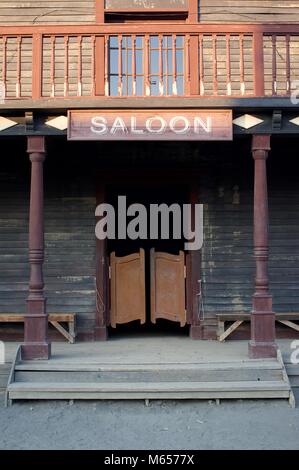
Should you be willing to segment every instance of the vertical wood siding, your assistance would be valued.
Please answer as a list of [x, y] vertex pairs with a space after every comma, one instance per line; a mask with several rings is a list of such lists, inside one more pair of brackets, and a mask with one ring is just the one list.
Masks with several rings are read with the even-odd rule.
[[16, 0], [12, 1], [8, 0], [0, 0], [0, 24], [45, 24], [50, 23], [62, 24], [91, 23], [95, 22], [95, 0], [40, 0]]

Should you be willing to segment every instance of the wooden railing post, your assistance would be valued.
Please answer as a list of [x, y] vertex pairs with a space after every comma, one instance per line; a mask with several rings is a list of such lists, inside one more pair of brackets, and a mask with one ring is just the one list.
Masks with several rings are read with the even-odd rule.
[[32, 99], [39, 100], [42, 96], [42, 75], [43, 59], [42, 61], [43, 53], [42, 49], [43, 47], [43, 38], [42, 34], [38, 33], [34, 33], [32, 37]]
[[259, 97], [263, 97], [265, 95], [264, 74], [264, 36], [262, 32], [257, 32], [259, 33], [254, 33], [253, 38], [253, 53], [254, 75], [254, 92], [255, 96]]
[[105, 1], [106, 0], [97, 0], [95, 1], [96, 15], [96, 23], [104, 23]]
[[198, 4], [199, 6], [198, 0], [189, 0], [189, 9], [187, 22], [190, 23], [197, 23], [199, 18], [199, 9]]
[[105, 36], [96, 36], [95, 49], [95, 74], [96, 96], [105, 96], [105, 69], [106, 65], [105, 56]]

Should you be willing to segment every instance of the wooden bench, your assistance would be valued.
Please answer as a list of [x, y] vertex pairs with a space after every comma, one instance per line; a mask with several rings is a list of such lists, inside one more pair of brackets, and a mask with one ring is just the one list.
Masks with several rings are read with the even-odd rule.
[[[217, 319], [217, 339], [222, 342], [241, 325], [244, 321], [250, 321], [251, 317], [250, 313], [223, 313], [216, 315]], [[289, 327], [299, 332], [299, 325], [294, 322], [299, 320], [299, 313], [277, 313], [275, 315], [276, 321]], [[225, 322], [234, 322], [226, 330], [225, 328]]]
[[[48, 319], [49, 323], [55, 327], [72, 345], [75, 341], [76, 333], [76, 314], [72, 313], [68, 313], [62, 314], [54, 313], [48, 315]], [[0, 314], [0, 323], [23, 323], [25, 315], [15, 314], [12, 313], [8, 314]], [[60, 324], [63, 323], [68, 323], [68, 331]]]

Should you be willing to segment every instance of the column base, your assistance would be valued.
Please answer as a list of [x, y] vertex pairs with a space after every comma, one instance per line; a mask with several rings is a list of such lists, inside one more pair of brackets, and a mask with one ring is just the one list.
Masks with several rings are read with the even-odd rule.
[[260, 342], [250, 341], [248, 346], [249, 358], [254, 359], [272, 358], [276, 358], [277, 356], [277, 350], [278, 348], [276, 343], [266, 343]]
[[51, 355], [51, 344], [49, 343], [39, 343], [35, 342], [33, 343], [25, 343], [21, 345], [21, 356], [22, 360], [46, 360], [50, 359]]
[[192, 340], [199, 340], [203, 339], [203, 330], [202, 326], [198, 325], [191, 325], [190, 328], [189, 335]]
[[96, 327], [94, 331], [94, 340], [97, 341], [107, 341], [108, 339], [108, 331], [107, 327], [103, 326], [105, 327]]

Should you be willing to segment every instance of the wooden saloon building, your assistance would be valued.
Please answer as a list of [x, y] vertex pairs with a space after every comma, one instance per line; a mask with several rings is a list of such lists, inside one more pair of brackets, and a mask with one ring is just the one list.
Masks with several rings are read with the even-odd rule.
[[[198, 0], [44, 0], [0, 1], [0, 309], [0, 336], [21, 340], [24, 326], [25, 335], [19, 360], [50, 359], [52, 342], [62, 332], [71, 341], [97, 342], [149, 332], [167, 340], [169, 332], [200, 340], [225, 338], [229, 326], [230, 339], [249, 339], [249, 358], [266, 360], [277, 356], [276, 336], [292, 338], [298, 336], [299, 288], [299, 1]], [[129, 240], [119, 234], [117, 239], [100, 240], [95, 237], [96, 209], [102, 202], [116, 206], [119, 195], [127, 196], [127, 203], [158, 204], [203, 204], [203, 247], [199, 250], [185, 250], [184, 240], [158, 238]], [[70, 323], [70, 332], [65, 329], [64, 320]]]

